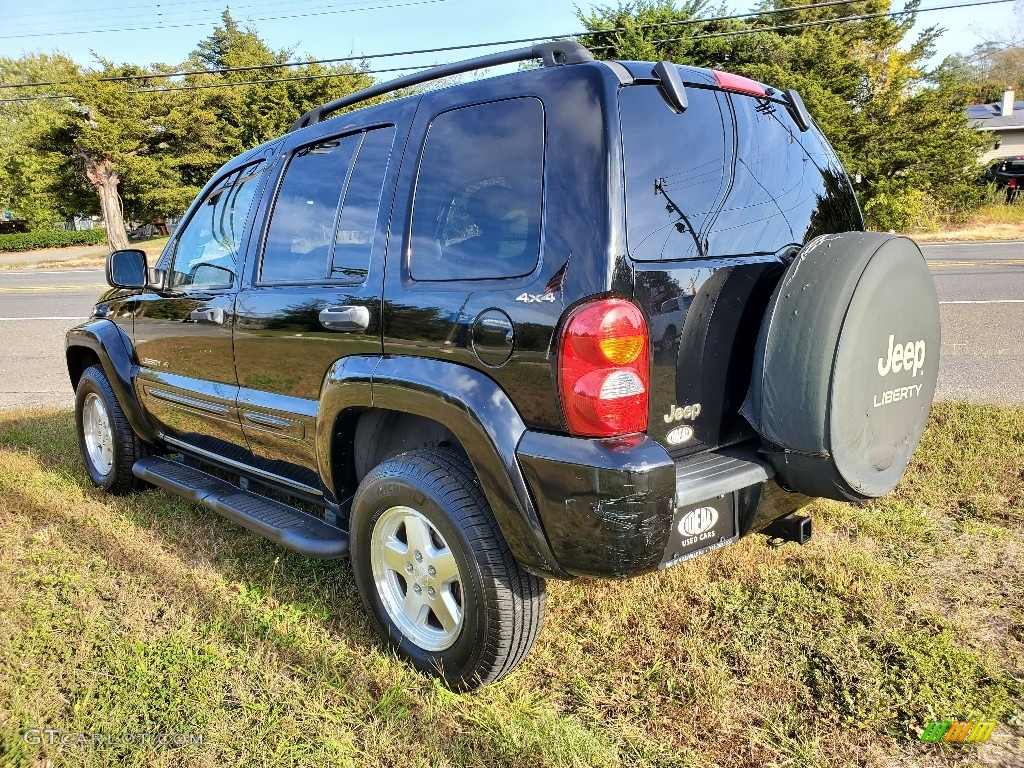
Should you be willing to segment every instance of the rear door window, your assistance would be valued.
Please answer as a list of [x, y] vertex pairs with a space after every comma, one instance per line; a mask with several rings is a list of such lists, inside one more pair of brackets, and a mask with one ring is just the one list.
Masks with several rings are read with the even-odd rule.
[[265, 241], [259, 280], [264, 283], [302, 282], [326, 279], [329, 272], [331, 244], [333, 240], [338, 213], [353, 158], [362, 138], [361, 134], [322, 141], [300, 148], [291, 157], [278, 190]]
[[343, 200], [332, 259], [331, 277], [349, 282], [360, 282], [366, 277], [370, 262], [372, 247], [376, 233], [381, 196], [394, 138], [394, 128], [389, 127], [366, 132], [360, 145]]
[[393, 125], [325, 140], [297, 149], [293, 154], [281, 180], [265, 237], [259, 280], [262, 284], [338, 281], [361, 282], [366, 277], [376, 232], [379, 206], [395, 133]]

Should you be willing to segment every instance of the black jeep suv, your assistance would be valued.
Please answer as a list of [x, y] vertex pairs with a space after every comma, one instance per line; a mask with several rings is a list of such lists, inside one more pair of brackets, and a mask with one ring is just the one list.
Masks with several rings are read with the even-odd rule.
[[[199, 195], [153, 269], [140, 251], [115, 251], [106, 266], [110, 285], [90, 320], [67, 333], [66, 350], [84, 462], [95, 484], [114, 494], [156, 485], [193, 500], [286, 547], [315, 558], [351, 558], [355, 583], [375, 627], [403, 656], [461, 690], [496, 680], [519, 665], [536, 638], [544, 610], [544, 578], [626, 577], [674, 565], [755, 532], [803, 543], [810, 535], [809, 518], [793, 514], [816, 495], [856, 501], [884, 495], [898, 482], [923, 431], [937, 379], [939, 341], [937, 297], [922, 256], [911, 240], [865, 232], [848, 176], [797, 96], [730, 74], [662, 63], [598, 62], [576, 43], [554, 43], [463, 62], [374, 87], [306, 113], [287, 134], [228, 162]], [[453, 73], [532, 58], [545, 66], [424, 92], [339, 114], [343, 107]]]

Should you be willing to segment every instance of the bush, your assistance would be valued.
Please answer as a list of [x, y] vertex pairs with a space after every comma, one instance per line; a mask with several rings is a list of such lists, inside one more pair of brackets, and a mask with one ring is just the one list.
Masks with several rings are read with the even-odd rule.
[[79, 231], [66, 231], [58, 230], [0, 235], [0, 252], [7, 251], [19, 252], [45, 248], [55, 248], [76, 245], [96, 245], [105, 244], [107, 240], [105, 228]]

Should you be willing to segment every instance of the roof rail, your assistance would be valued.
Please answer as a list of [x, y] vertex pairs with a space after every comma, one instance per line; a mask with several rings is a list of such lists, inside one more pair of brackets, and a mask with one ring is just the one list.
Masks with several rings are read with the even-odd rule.
[[372, 86], [327, 103], [308, 111], [289, 127], [288, 133], [320, 122], [338, 110], [380, 95], [422, 83], [493, 66], [541, 58], [544, 67], [581, 63], [593, 60], [593, 56], [587, 48], [573, 41], [558, 41], [487, 55], [436, 67]]

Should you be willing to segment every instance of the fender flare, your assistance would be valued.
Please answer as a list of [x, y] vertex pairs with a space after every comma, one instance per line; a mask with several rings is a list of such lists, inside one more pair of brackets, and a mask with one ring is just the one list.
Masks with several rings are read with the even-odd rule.
[[508, 395], [488, 375], [467, 366], [435, 359], [412, 357], [354, 357], [341, 360], [330, 370], [322, 392], [317, 431], [318, 454], [322, 470], [331, 468], [331, 438], [337, 418], [349, 407], [370, 407], [418, 415], [441, 423], [455, 435], [466, 452], [500, 528], [516, 560], [529, 571], [544, 577], [571, 578], [570, 574], [559, 566], [548, 542], [516, 456], [516, 447], [528, 429]]
[[132, 428], [139, 437], [150, 443], [158, 443], [159, 437], [148, 421], [135, 393], [132, 383], [140, 368], [132, 359], [131, 342], [117, 325], [109, 319], [93, 319], [71, 329], [67, 332], [65, 340], [65, 351], [72, 387], [76, 385], [71, 366], [74, 348], [85, 348], [91, 351], [98, 357], [108, 380]]

